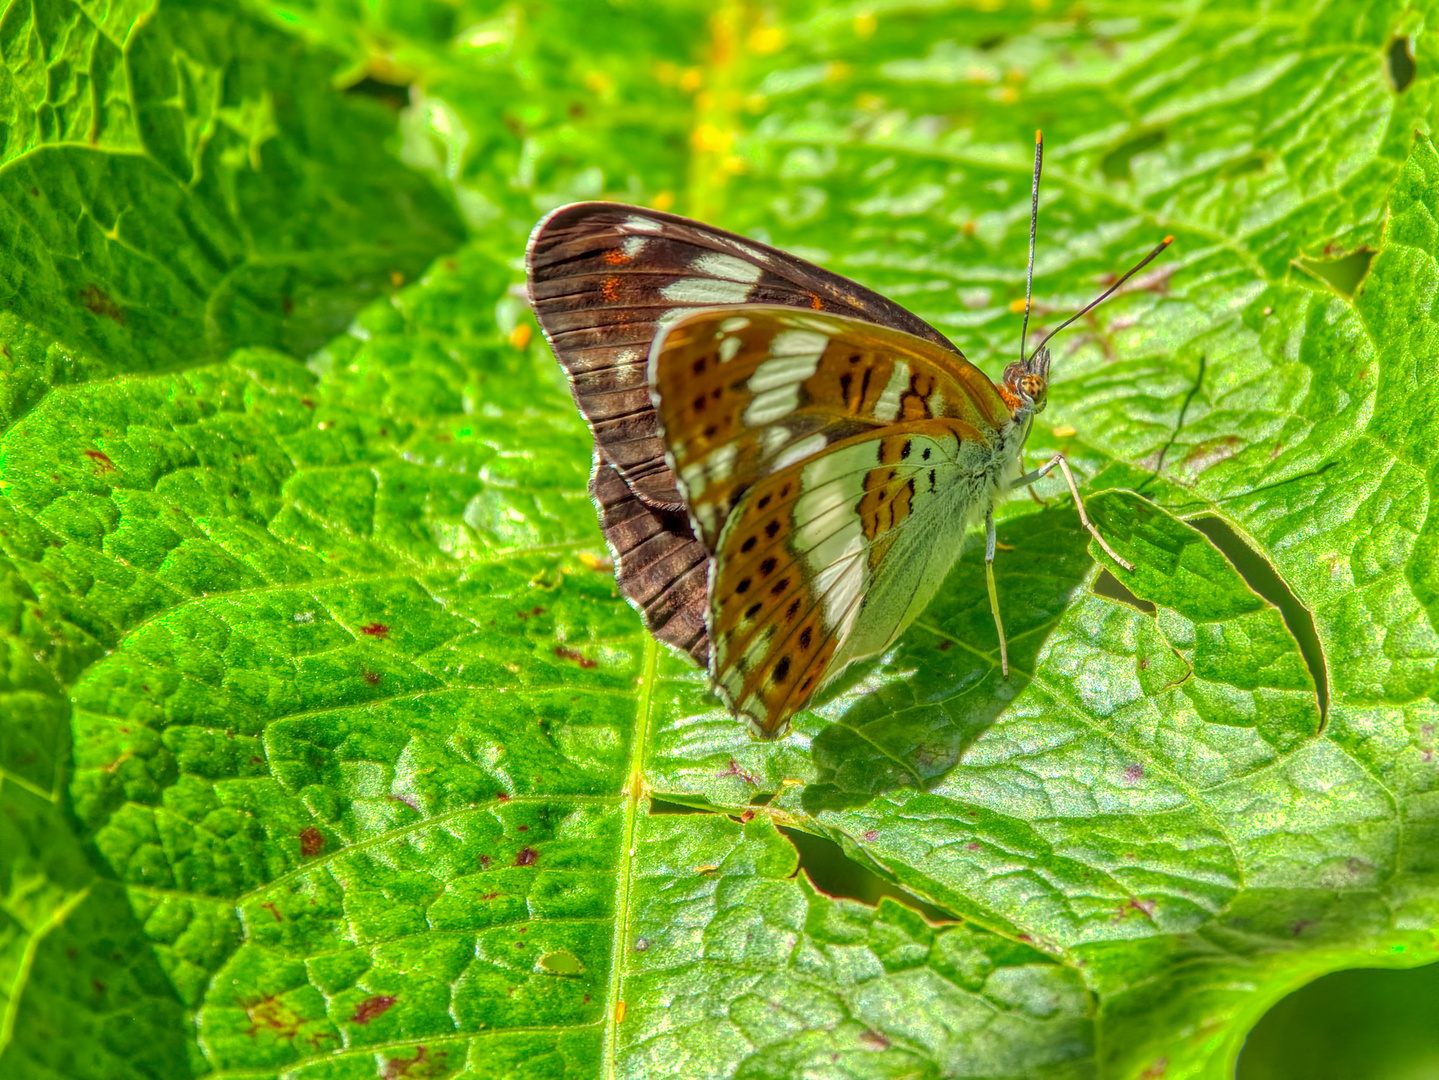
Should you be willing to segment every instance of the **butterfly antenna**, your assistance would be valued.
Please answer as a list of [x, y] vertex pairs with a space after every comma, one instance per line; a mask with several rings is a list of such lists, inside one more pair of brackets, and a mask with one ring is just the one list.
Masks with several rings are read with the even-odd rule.
[[1127, 281], [1152, 261], [1173, 242], [1174, 236], [1168, 236], [1140, 261], [1125, 273], [1098, 297], [1062, 323], [1047, 335], [1036, 349], [1036, 353], [1043, 349], [1054, 336], [1096, 307], [1112, 295]]
[[1035, 151], [1032, 184], [1031, 211], [1024, 311], [1024, 317], [1021, 336], [1020, 361], [1024, 361], [1027, 330], [1032, 304], [1032, 291], [1037, 225], [1037, 217], [1043, 149], [1042, 144], [1042, 131], [1035, 130]]

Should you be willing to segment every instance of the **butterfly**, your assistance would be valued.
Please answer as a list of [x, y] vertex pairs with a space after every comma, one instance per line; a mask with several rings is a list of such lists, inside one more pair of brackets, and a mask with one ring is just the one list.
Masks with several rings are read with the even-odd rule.
[[[614, 560], [617, 584], [654, 636], [707, 668], [711, 685], [730, 711], [763, 737], [783, 734], [791, 717], [851, 662], [884, 651], [929, 603], [956, 559], [970, 527], [984, 523], [986, 580], [1006, 679], [1009, 661], [993, 571], [996, 543], [993, 508], [1004, 495], [1059, 469], [1067, 480], [1084, 527], [1119, 564], [1130, 569], [1090, 524], [1062, 454], [1026, 473], [1021, 454], [1035, 416], [1045, 408], [1050, 368], [1049, 338], [1025, 357], [1043, 145], [1037, 133], [1024, 325], [1019, 359], [994, 383], [935, 328], [879, 293], [775, 248], [680, 216], [618, 203], [586, 202], [560, 207], [535, 226], [526, 253], [528, 299], [595, 439], [590, 491]], [[1168, 246], [1171, 236], [1060, 329], [1093, 308]]]

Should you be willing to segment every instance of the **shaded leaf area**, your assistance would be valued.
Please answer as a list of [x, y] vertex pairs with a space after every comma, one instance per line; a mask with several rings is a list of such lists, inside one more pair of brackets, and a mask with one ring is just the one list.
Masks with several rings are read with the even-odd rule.
[[[1290, 987], [1339, 966], [1435, 960], [1433, 368], [1439, 158], [1426, 136], [1434, 90], [1427, 8], [1380, 8], [1098, 7], [1047, 18], [898, 6], [861, 14], [790, 5], [779, 22], [745, 5], [695, 9], [420, 4], [365, 8], [317, 2], [262, 12], [265, 28], [206, 7], [92, 18], [58, 3], [6, 14], [6, 177], [46, 176], [3, 202], [46, 284], [9, 297], [0, 335], [19, 360], [0, 458], [4, 613], [0, 1063], [19, 1076], [747, 1076], [1224, 1077], [1252, 1020]], [[995, 374], [1016, 349], [1031, 132], [1038, 122], [1050, 146], [1038, 268], [1039, 322], [1052, 325], [1161, 234], [1178, 237], [1171, 257], [1056, 345], [1058, 378], [1034, 448], [1069, 452], [1111, 537], [1140, 567], [1121, 581], [1153, 614], [1094, 594], [1096, 567], [1058, 480], [1004, 508], [999, 577], [1015, 672], [1001, 680], [979, 559], [962, 558], [935, 604], [889, 655], [850, 672], [782, 743], [754, 743], [616, 597], [584, 490], [589, 445], [559, 376], [510, 290], [525, 228], [549, 205], [588, 194], [664, 203], [822, 259], [931, 317]], [[907, 891], [968, 920], [934, 927], [891, 900], [874, 909], [817, 894], [774, 824], [821, 833]], [[1332, 694], [1320, 734], [1313, 681], [1282, 621], [1186, 519], [1218, 517], [1274, 567], [1313, 618]], [[1366, 250], [1376, 253], [1350, 299], [1293, 265]], [[457, 234], [432, 185], [448, 192], [476, 238], [411, 280]], [[1399, 93], [1385, 66], [1396, 33], [1414, 42], [1415, 68]], [[646, 816], [648, 793], [722, 813]]]
[[395, 120], [376, 105], [346, 100], [328, 89], [335, 56], [312, 52], [285, 35], [234, 15], [228, 5], [125, 5], [94, 22], [83, 6], [59, 0], [9, 7], [0, 23], [8, 124], [0, 174], [0, 230], [7, 256], [0, 270], [0, 370], [5, 372], [0, 419], [7, 427], [51, 387], [136, 371], [174, 368], [225, 355], [238, 345], [270, 345], [304, 354], [341, 330], [364, 302], [419, 272], [433, 256], [459, 242], [459, 220], [435, 190], [385, 151]]

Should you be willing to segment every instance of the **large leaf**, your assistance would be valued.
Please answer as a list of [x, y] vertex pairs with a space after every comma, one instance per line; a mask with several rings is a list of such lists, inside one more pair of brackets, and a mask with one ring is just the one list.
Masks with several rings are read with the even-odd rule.
[[[1439, 157], [1430, 141], [1429, 8], [1092, 7], [1051, 17], [899, 5], [855, 13], [668, 5], [251, 4], [254, 20], [200, 5], [100, 9], [51, 0], [5, 15], [4, 314], [6, 425], [0, 446], [0, 550], [4, 556], [0, 1066], [16, 1077], [723, 1076], [1225, 1077], [1252, 1020], [1291, 987], [1337, 967], [1436, 960], [1436, 486]], [[914, 307], [994, 372], [1016, 352], [1033, 127], [1050, 147], [1035, 288], [1049, 324], [1162, 234], [1177, 236], [1172, 255], [1063, 341], [1036, 454], [1063, 446], [1093, 490], [1088, 507], [1138, 570], [1105, 579], [1060, 483], [1005, 507], [999, 573], [1014, 672], [1002, 681], [979, 561], [966, 555], [920, 623], [775, 743], [754, 743], [616, 597], [584, 488], [589, 445], [553, 361], [531, 340], [513, 269], [532, 218], [564, 198], [595, 194], [667, 204], [814, 256]], [[961, 922], [932, 925], [894, 900], [872, 909], [810, 888], [777, 825], [816, 833]], [[1333, 259], [1373, 260], [1352, 295], [1330, 287]], [[1224, 556], [1272, 567], [1284, 605]], [[1410, 39], [1418, 76], [1394, 66]], [[383, 109], [406, 98], [397, 133]]]

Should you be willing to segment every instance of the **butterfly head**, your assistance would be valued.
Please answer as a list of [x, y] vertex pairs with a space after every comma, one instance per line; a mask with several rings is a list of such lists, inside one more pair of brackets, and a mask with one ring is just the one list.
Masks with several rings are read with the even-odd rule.
[[1013, 415], [1038, 413], [1043, 411], [1047, 402], [1047, 388], [1049, 379], [1050, 355], [1048, 348], [1041, 347], [1025, 361], [1009, 364], [1004, 373], [1002, 394]]

